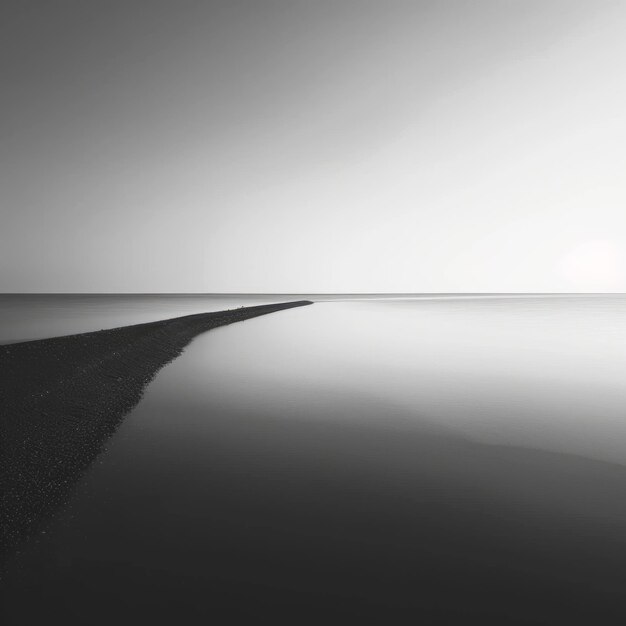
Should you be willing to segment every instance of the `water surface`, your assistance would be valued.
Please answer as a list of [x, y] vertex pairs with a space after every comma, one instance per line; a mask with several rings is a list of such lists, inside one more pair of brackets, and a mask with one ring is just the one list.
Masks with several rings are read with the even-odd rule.
[[[626, 613], [621, 588], [626, 570], [626, 384], [626, 297], [542, 297], [334, 299], [213, 330], [197, 338], [153, 383], [47, 532], [26, 548], [12, 581], [9, 614], [38, 616], [35, 599], [73, 623], [106, 623], [112, 620], [179, 619], [186, 623], [214, 617], [220, 623], [269, 619], [289, 623], [342, 623], [353, 618], [381, 623], [459, 623], [472, 618], [496, 624], [624, 623]], [[113, 300], [101, 300], [91, 318], [84, 307], [64, 317], [60, 311], [72, 301], [49, 305], [39, 332], [92, 323], [142, 321], [198, 311], [275, 301], [281, 297], [211, 299], [154, 297], [132, 300], [116, 311]], [[36, 336], [37, 303], [18, 328], [4, 327], [4, 338]]]

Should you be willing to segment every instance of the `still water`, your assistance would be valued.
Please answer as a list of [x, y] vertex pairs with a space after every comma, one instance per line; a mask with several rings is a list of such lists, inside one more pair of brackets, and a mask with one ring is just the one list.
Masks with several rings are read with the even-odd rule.
[[[195, 339], [181, 357], [161, 371], [45, 534], [25, 548], [5, 607], [10, 623], [31, 623], [46, 611], [74, 623], [126, 623], [164, 619], [187, 623], [214, 618], [217, 623], [363, 623], [464, 623], [471, 618], [494, 624], [626, 624], [626, 604], [622, 591], [626, 562], [626, 297], [502, 297], [324, 298], [309, 307], [292, 309], [213, 330]], [[3, 341], [70, 333], [245, 305], [301, 298], [274, 296], [38, 297], [2, 300]]]

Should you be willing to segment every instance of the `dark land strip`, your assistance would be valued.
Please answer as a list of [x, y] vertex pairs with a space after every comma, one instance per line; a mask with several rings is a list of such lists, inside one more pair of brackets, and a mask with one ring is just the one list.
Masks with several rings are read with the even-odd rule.
[[73, 335], [0, 346], [0, 561], [13, 551], [23, 539], [38, 531], [58, 506], [66, 501], [76, 481], [95, 458], [128, 412], [138, 403], [146, 386], [160, 369], [177, 357], [195, 336], [210, 329], [289, 308], [310, 305], [311, 301], [297, 301], [185, 316], [161, 321]]

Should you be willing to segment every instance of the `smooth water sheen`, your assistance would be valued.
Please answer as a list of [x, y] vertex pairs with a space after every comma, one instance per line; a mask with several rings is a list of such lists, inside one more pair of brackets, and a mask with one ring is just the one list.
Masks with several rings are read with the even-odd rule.
[[[563, 297], [334, 298], [210, 331], [194, 340], [182, 356], [159, 374], [47, 533], [25, 550], [14, 608], [43, 595], [52, 609], [79, 623], [178, 616], [185, 623], [220, 615], [250, 619], [275, 615], [295, 624], [377, 616], [398, 624], [401, 616], [458, 619], [480, 617], [490, 623], [572, 623], [601, 617], [602, 624], [621, 623], [621, 582], [626, 572], [626, 298], [621, 296]], [[105, 322], [116, 325], [286, 298], [103, 297], [99, 300], [30, 300], [28, 312], [18, 315], [22, 300], [4, 305], [5, 340], [88, 330]]]

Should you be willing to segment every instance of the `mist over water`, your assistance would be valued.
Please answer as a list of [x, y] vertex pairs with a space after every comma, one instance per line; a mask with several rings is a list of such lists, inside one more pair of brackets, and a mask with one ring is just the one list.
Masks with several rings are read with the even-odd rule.
[[226, 295], [112, 294], [0, 294], [0, 343], [31, 340], [149, 322], [179, 316], [288, 300], [291, 298], [278, 295], [258, 295], [238, 294]]
[[[46, 534], [26, 548], [11, 603], [23, 610], [35, 588], [71, 619], [103, 623], [117, 616], [202, 618], [225, 611], [232, 617], [288, 616], [297, 624], [331, 617], [397, 619], [404, 614], [461, 619], [471, 616], [502, 623], [616, 623], [624, 616], [620, 589], [626, 570], [626, 384], [626, 296], [568, 297], [464, 297], [331, 299], [213, 330], [195, 339], [180, 358], [161, 371]], [[42, 313], [35, 302], [20, 316], [5, 306], [4, 319], [19, 319], [17, 326], [3, 328], [3, 339], [94, 329], [100, 324], [116, 325], [283, 299], [278, 297], [102, 297], [89, 315], [90, 299], [62, 300]], [[94, 618], [94, 603], [103, 608]]]

